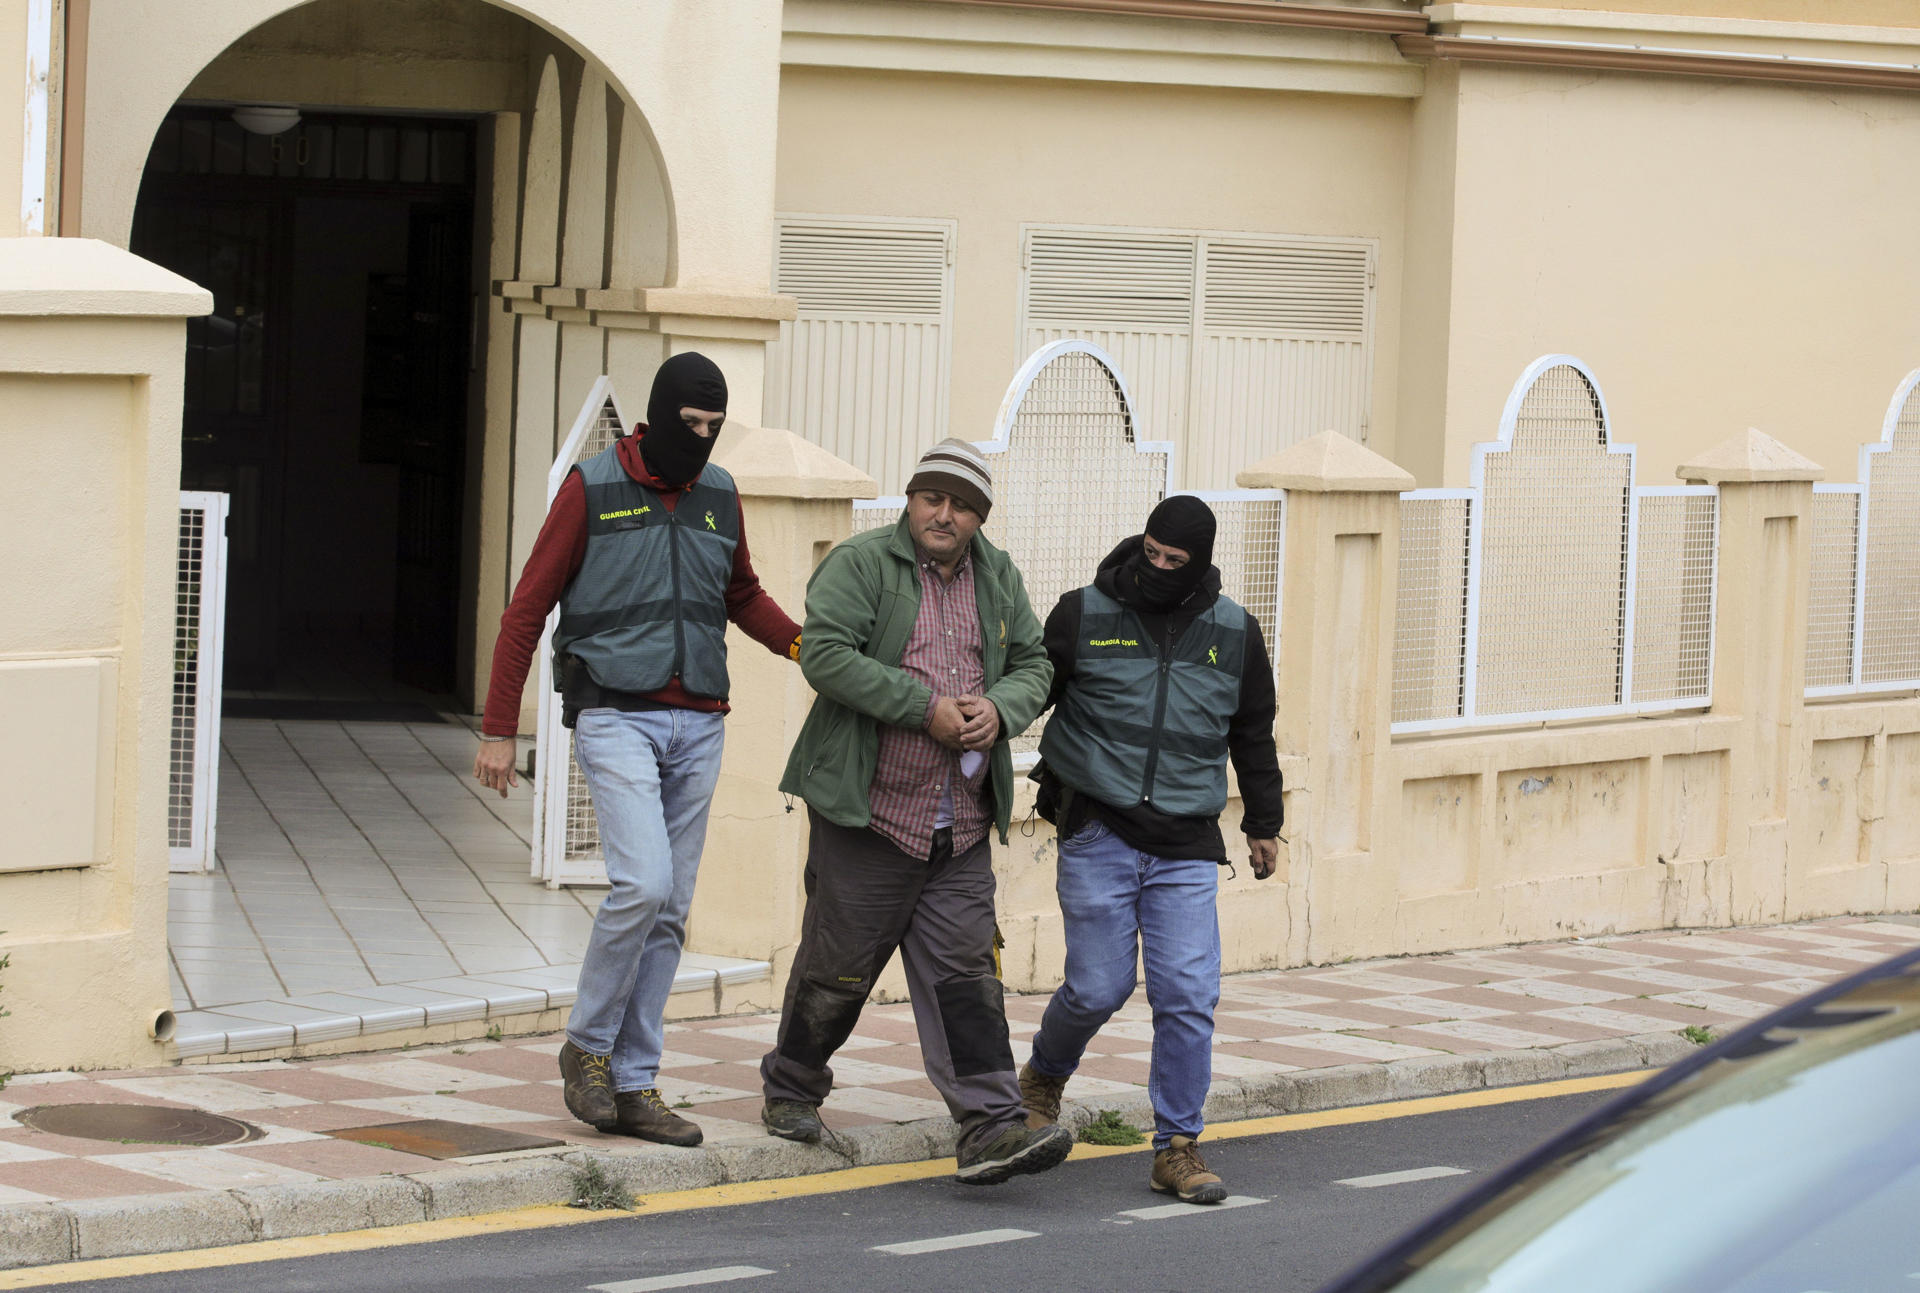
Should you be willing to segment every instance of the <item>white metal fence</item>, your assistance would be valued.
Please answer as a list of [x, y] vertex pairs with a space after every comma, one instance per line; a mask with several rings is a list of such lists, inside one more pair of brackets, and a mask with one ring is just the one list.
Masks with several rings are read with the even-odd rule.
[[1508, 399], [1497, 440], [1476, 445], [1469, 490], [1414, 490], [1402, 496], [1394, 654], [1393, 731], [1402, 733], [1705, 706], [1710, 696], [1718, 495], [1711, 487], [1634, 488], [1632, 446], [1612, 443], [1603, 397], [1587, 367], [1569, 356], [1547, 356], [1530, 365]]
[[169, 767], [170, 773], [168, 823], [169, 869], [176, 872], [210, 872], [215, 869], [216, 808], [218, 787], [223, 636], [226, 593], [228, 496], [224, 493], [182, 492], [180, 496], [179, 535]]
[[[1124, 538], [1139, 533], [1150, 510], [1169, 493], [1173, 443], [1145, 439], [1124, 377], [1112, 357], [1087, 340], [1065, 339], [1042, 346], [1021, 366], [1002, 401], [993, 439], [976, 443], [991, 462], [996, 500], [984, 532], [1020, 567], [1036, 616], [1044, 621], [1061, 595], [1090, 582], [1101, 560]], [[1272, 648], [1278, 627], [1284, 494], [1277, 490], [1187, 491], [1209, 503], [1219, 521], [1214, 556], [1226, 592], [1256, 617]], [[854, 503], [855, 532], [895, 524], [905, 499], [896, 497]], [[1012, 743], [1017, 758], [1030, 763], [1037, 749], [1044, 719]]]
[[[557, 607], [549, 616], [540, 641], [536, 666], [540, 697], [537, 734], [538, 759], [533, 784], [532, 874], [552, 888], [567, 885], [604, 885], [608, 883], [596, 817], [585, 778], [573, 755], [572, 733], [563, 725], [561, 696], [553, 689], [552, 637], [559, 621]], [[548, 508], [572, 467], [610, 447], [624, 432], [627, 426], [610, 378], [601, 376], [590, 391], [548, 474]]]
[[1814, 485], [1812, 577], [1807, 644], [1806, 695], [1825, 696], [1920, 689], [1920, 529], [1920, 369], [1904, 378], [1890, 403], [1880, 438], [1861, 447], [1858, 484]]

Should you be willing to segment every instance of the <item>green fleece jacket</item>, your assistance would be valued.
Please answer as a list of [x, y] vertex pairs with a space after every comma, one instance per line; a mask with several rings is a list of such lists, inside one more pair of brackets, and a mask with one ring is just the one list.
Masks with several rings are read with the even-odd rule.
[[[838, 826], [863, 829], [871, 823], [869, 789], [876, 770], [879, 723], [921, 730], [933, 692], [898, 667], [919, 615], [921, 590], [913, 543], [904, 516], [893, 529], [867, 531], [834, 547], [808, 582], [799, 665], [817, 697], [791, 754], [781, 785]], [[1000, 738], [990, 752], [988, 786], [999, 837], [1006, 843], [1013, 795], [1012, 762], [1008, 743], [1040, 715], [1048, 696], [1053, 670], [1020, 573], [1007, 555], [976, 534], [969, 551], [982, 636], [985, 693], [1000, 713]]]

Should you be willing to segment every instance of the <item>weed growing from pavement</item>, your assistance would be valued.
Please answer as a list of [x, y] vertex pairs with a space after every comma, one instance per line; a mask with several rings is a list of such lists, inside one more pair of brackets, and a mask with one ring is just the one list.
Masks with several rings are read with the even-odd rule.
[[610, 1177], [598, 1161], [589, 1158], [573, 1168], [570, 1206], [596, 1211], [609, 1210], [633, 1210], [638, 1206], [635, 1197], [626, 1186]]
[[1714, 1040], [1711, 1030], [1703, 1026], [1697, 1025], [1690, 1025], [1681, 1030], [1681, 1035], [1687, 1040], [1697, 1046], [1705, 1046]]
[[1079, 1138], [1082, 1142], [1098, 1145], [1132, 1145], [1141, 1143], [1145, 1138], [1138, 1129], [1126, 1122], [1116, 1110], [1102, 1110], [1094, 1121], [1081, 1129]]
[[485, 1035], [487, 1040], [494, 1042], [500, 1042], [505, 1034], [502, 1025], [496, 1023], [489, 1026], [486, 1031]]

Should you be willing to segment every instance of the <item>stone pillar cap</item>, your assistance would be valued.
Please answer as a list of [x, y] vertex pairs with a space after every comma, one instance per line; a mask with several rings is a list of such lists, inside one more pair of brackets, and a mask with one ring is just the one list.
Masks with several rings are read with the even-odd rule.
[[1678, 478], [1693, 483], [1816, 481], [1823, 479], [1825, 469], [1778, 440], [1754, 428], [1748, 428], [1676, 468]]
[[818, 445], [789, 430], [745, 425], [731, 421], [724, 429], [713, 460], [732, 475], [741, 495], [814, 499], [870, 499], [878, 496], [877, 483], [869, 476]]
[[1387, 458], [1330, 429], [1280, 451], [1237, 473], [1236, 482], [1242, 488], [1277, 488], [1310, 492], [1400, 492], [1415, 488], [1415, 478]]
[[214, 308], [212, 294], [177, 274], [118, 247], [95, 239], [48, 237], [0, 238], [0, 315], [15, 316], [171, 317], [180, 318], [204, 316]]

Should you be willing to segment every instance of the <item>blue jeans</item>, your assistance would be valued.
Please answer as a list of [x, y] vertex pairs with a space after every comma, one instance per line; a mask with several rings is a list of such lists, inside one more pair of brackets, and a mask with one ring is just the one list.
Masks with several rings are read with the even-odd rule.
[[1139, 852], [1096, 820], [1059, 845], [1057, 890], [1064, 918], [1066, 949], [1065, 981], [1051, 999], [1032, 1045], [1031, 1066], [1044, 1075], [1065, 1078], [1075, 1071], [1089, 1042], [1135, 990], [1137, 956], [1144, 964], [1153, 1029], [1149, 1091], [1155, 1114], [1154, 1147], [1163, 1149], [1174, 1135], [1198, 1138], [1203, 1128], [1203, 1108], [1211, 1079], [1211, 1041], [1221, 976], [1221, 950], [1216, 907], [1218, 864], [1210, 860], [1170, 860]]
[[626, 1093], [655, 1085], [662, 1046], [664, 1009], [678, 966], [706, 832], [709, 806], [718, 779], [724, 735], [723, 715], [678, 709], [630, 712], [595, 707], [578, 714], [573, 750], [592, 794], [611, 889], [597, 912], [567, 1030], [573, 1044], [592, 1054], [611, 1054], [615, 1089]]

